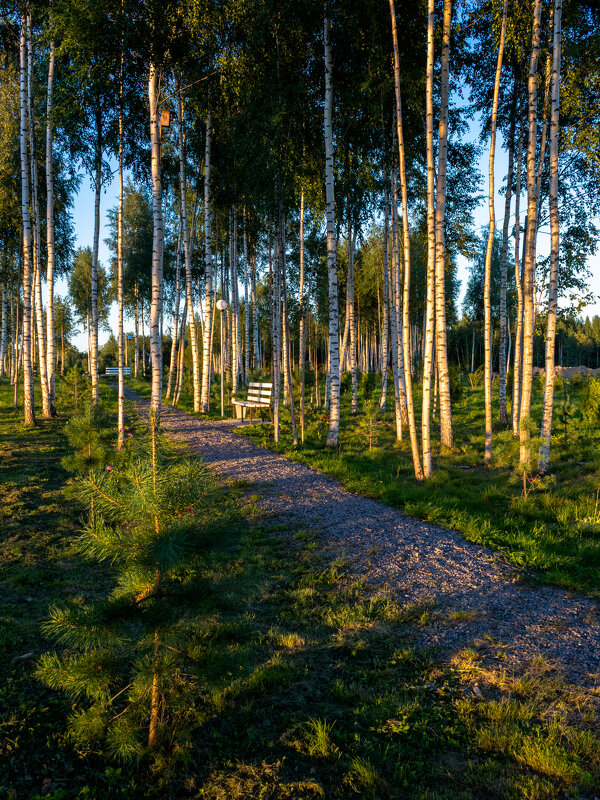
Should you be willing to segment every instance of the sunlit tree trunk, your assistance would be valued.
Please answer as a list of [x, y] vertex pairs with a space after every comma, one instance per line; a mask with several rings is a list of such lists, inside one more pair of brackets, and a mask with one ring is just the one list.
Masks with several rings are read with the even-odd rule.
[[536, 227], [535, 223], [537, 206], [535, 165], [537, 116], [537, 88], [536, 84], [540, 34], [540, 19], [542, 7], [542, 0], [535, 0], [533, 15], [532, 44], [528, 82], [528, 118], [527, 181], [528, 200], [526, 237], [524, 262], [523, 297], [524, 308], [523, 313], [522, 385], [521, 390], [520, 423], [520, 461], [523, 467], [528, 468], [530, 459], [529, 441], [530, 437], [529, 421], [531, 402], [533, 356], [534, 316], [534, 280], [536, 241]]
[[122, 40], [121, 45], [120, 80], [119, 90], [118, 147], [118, 178], [119, 186], [118, 195], [117, 230], [117, 292], [118, 314], [118, 446], [122, 447], [124, 443], [125, 431], [125, 414], [124, 409], [125, 405], [124, 384], [124, 349], [125, 345], [124, 332], [123, 262], [123, 226], [124, 204], [123, 169], [123, 81], [124, 53]]
[[[29, 171], [27, 147], [27, 67], [26, 44], [26, 19], [22, 14], [20, 33], [20, 157], [21, 177], [21, 208], [23, 231], [23, 314], [22, 331], [24, 387], [24, 425], [35, 425], [34, 389], [32, 355], [32, 327], [31, 310], [32, 288], [32, 252]], [[15, 390], [18, 382], [16, 379]]]
[[253, 252], [251, 259], [251, 286], [252, 308], [253, 351], [254, 359], [254, 369], [262, 369], [259, 342], [258, 309], [256, 283], [256, 257]]
[[1, 321], [0, 344], [0, 384], [4, 375], [7, 344], [8, 316], [7, 294], [6, 285], [4, 282], [1, 286]]
[[139, 287], [137, 282], [134, 288], [134, 376], [137, 378], [139, 374]]
[[488, 197], [489, 217], [488, 235], [485, 259], [484, 286], [484, 393], [485, 415], [485, 450], [484, 461], [488, 465], [492, 462], [492, 341], [491, 299], [490, 295], [491, 285], [491, 265], [495, 228], [494, 183], [494, 173], [497, 115], [501, 73], [504, 48], [507, 8], [508, 0], [504, 0], [499, 44], [493, 95], [491, 117], [491, 131], [489, 165], [489, 193]]
[[245, 316], [244, 339], [244, 377], [246, 386], [249, 380], [250, 366], [250, 325], [249, 302], [249, 274], [247, 228], [247, 218], [246, 209], [244, 206], [243, 213], [243, 240], [244, 262], [244, 312]]
[[283, 214], [283, 202], [280, 194], [280, 207], [279, 211], [280, 219], [280, 236], [281, 240], [280, 251], [281, 255], [282, 297], [283, 328], [284, 334], [284, 344], [285, 348], [284, 361], [287, 377], [288, 386], [292, 435], [294, 446], [298, 446], [298, 441], [291, 371], [291, 365], [292, 361], [290, 349], [290, 330], [287, 305], [287, 278], [285, 244], [285, 220]]
[[212, 350], [211, 346], [213, 322], [213, 275], [210, 206], [210, 178], [211, 156], [211, 115], [210, 110], [207, 115], [206, 126], [205, 151], [204, 200], [204, 229], [205, 251], [205, 304], [206, 310], [203, 337], [203, 366], [201, 396], [201, 409], [202, 413], [208, 413], [210, 406], [211, 362]]
[[515, 85], [508, 144], [508, 161], [506, 195], [502, 236], [500, 289], [500, 324], [499, 347], [499, 417], [501, 425], [506, 426], [508, 423], [506, 393], [506, 382], [507, 360], [506, 350], [507, 328], [507, 284], [508, 262], [508, 250], [510, 215], [514, 166], [514, 142], [516, 122], [516, 87]]
[[306, 334], [308, 325], [308, 321], [305, 317], [307, 310], [305, 304], [304, 281], [305, 281], [304, 264], [304, 190], [302, 187], [300, 199], [300, 220], [299, 243], [299, 263], [300, 267], [299, 286], [299, 362], [300, 384], [300, 413], [301, 443], [304, 444], [305, 426], [305, 371], [306, 349]]
[[438, 133], [438, 165], [436, 195], [435, 223], [435, 345], [440, 407], [440, 432], [442, 445], [452, 449], [453, 443], [450, 386], [448, 367], [445, 301], [445, 229], [444, 224], [446, 193], [448, 109], [449, 93], [449, 61], [452, 0], [444, 0], [443, 27], [443, 36], [441, 56], [441, 86], [440, 113]]
[[181, 255], [182, 225], [180, 219], [180, 228], [177, 245], [176, 254], [175, 302], [172, 331], [172, 337], [169, 369], [165, 399], [169, 400], [171, 395], [176, 364], [176, 358], [178, 338], [179, 318], [180, 292]]
[[100, 209], [102, 178], [102, 112], [99, 98], [97, 98], [96, 117], [96, 142], [95, 165], [95, 192], [94, 215], [94, 226], [92, 256], [91, 287], [91, 341], [90, 364], [92, 383], [92, 400], [94, 404], [98, 404], [99, 400], [98, 373], [98, 326], [99, 320], [97, 283], [100, 227]]
[[390, 349], [389, 338], [389, 230], [388, 210], [389, 206], [388, 191], [386, 186], [384, 200], [384, 224], [383, 247], [383, 264], [381, 330], [381, 360], [382, 386], [379, 407], [382, 412], [386, 411], [388, 362]]
[[325, 173], [327, 240], [328, 289], [329, 305], [329, 424], [327, 439], [327, 446], [336, 446], [338, 442], [340, 415], [339, 392], [339, 330], [338, 291], [336, 255], [335, 208], [334, 185], [332, 116], [333, 96], [332, 71], [332, 57], [330, 39], [330, 23], [327, 14], [324, 21], [325, 98], [324, 107]]
[[402, 439], [402, 428], [408, 427], [408, 417], [405, 384], [405, 376], [402, 334], [402, 295], [400, 287], [401, 281], [400, 253], [399, 249], [398, 202], [398, 190], [396, 169], [394, 169], [392, 179], [392, 195], [393, 201], [391, 209], [392, 217], [392, 261], [393, 265], [392, 274], [393, 278], [391, 296], [393, 296], [392, 309], [396, 324], [396, 330], [394, 346], [397, 354], [398, 386], [398, 394], [400, 417], [400, 423], [398, 427], [399, 439]]
[[279, 414], [280, 408], [281, 380], [280, 370], [281, 358], [281, 349], [280, 344], [281, 340], [280, 303], [280, 245], [281, 239], [278, 231], [275, 240], [275, 246], [271, 277], [272, 327], [272, 359], [273, 393], [274, 437], [275, 442], [279, 442], [280, 428]]
[[348, 304], [349, 326], [349, 368], [351, 375], [351, 410], [352, 414], [356, 414], [358, 409], [357, 406], [357, 351], [355, 309], [354, 270], [354, 259], [356, 236], [356, 231], [353, 227], [349, 233], [349, 245], [348, 279], [349, 283]]
[[434, 57], [434, 0], [428, 0], [427, 56], [426, 79], [426, 141], [427, 163], [427, 268], [424, 349], [423, 358], [422, 423], [423, 472], [425, 479], [431, 476], [431, 460], [430, 423], [432, 362], [434, 335], [434, 299], [435, 277], [435, 214], [434, 205], [435, 177], [433, 143], [433, 79]]
[[[34, 66], [33, 61], [33, 52], [31, 36], [31, 15], [27, 19], [27, 65], [28, 78], [27, 82], [28, 124], [31, 183], [31, 203], [33, 215], [32, 222], [33, 244], [33, 286], [32, 309], [35, 314], [37, 332], [38, 352], [42, 405], [42, 417], [49, 418], [51, 414], [47, 376], [46, 338], [45, 333], [41, 284], [41, 231], [39, 207], [37, 156], [35, 140], [34, 96], [33, 77]], [[35, 345], [32, 362], [35, 363]]]
[[177, 79], [175, 79], [175, 84], [177, 96], [177, 105], [179, 161], [179, 173], [181, 220], [184, 258], [185, 262], [185, 277], [186, 297], [188, 309], [188, 323], [190, 330], [193, 378], [193, 407], [195, 412], [200, 411], [201, 399], [200, 358], [193, 303], [191, 264], [191, 246], [188, 226], [187, 195], [185, 141], [184, 126], [185, 122], [183, 100]]
[[552, 101], [550, 131], [550, 183], [549, 190], [551, 241], [551, 254], [546, 342], [544, 407], [541, 434], [542, 440], [539, 451], [538, 466], [539, 472], [546, 472], [549, 468], [554, 389], [556, 320], [557, 316], [557, 291], [559, 260], [558, 170], [558, 148], [560, 93], [561, 35], [562, 0], [555, 0], [554, 9], [553, 55], [552, 70]]
[[53, 129], [52, 118], [53, 96], [54, 70], [55, 61], [54, 54], [54, 40], [49, 43], [49, 60], [46, 111], [46, 227], [47, 261], [46, 287], [47, 293], [46, 322], [46, 358], [49, 406], [51, 415], [56, 414], [55, 379], [56, 364], [55, 349], [54, 310], [54, 263], [55, 259], [54, 244], [55, 235], [54, 230], [54, 195], [53, 172]]
[[153, 207], [153, 243], [151, 281], [150, 336], [150, 348], [152, 367], [151, 411], [158, 423], [160, 416], [162, 388], [162, 348], [161, 325], [162, 303], [163, 253], [164, 232], [162, 210], [162, 192], [160, 168], [160, 136], [158, 124], [158, 76], [154, 62], [150, 61], [148, 89], [149, 93], [152, 191]]
[[513, 388], [511, 410], [511, 423], [514, 437], [519, 436], [520, 404], [521, 391], [522, 345], [523, 299], [520, 257], [520, 203], [523, 133], [523, 125], [522, 123], [518, 142], [515, 195], [515, 252], [514, 258], [515, 266], [515, 282], [517, 294], [517, 303], [513, 370]]
[[396, 109], [397, 138], [399, 151], [399, 165], [400, 185], [402, 196], [403, 248], [404, 256], [403, 307], [402, 320], [402, 332], [408, 421], [414, 472], [417, 480], [422, 481], [423, 475], [419, 451], [412, 393], [412, 351], [410, 339], [410, 315], [409, 311], [411, 270], [410, 253], [410, 240], [408, 222], [408, 207], [407, 190], [401, 97], [399, 54], [396, 17], [394, 0], [390, 0], [390, 5], [394, 58], [394, 74]]

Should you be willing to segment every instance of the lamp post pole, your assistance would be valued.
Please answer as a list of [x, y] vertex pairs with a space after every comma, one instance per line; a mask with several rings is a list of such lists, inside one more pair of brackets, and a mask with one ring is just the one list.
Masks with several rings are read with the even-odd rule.
[[227, 301], [222, 298], [217, 301], [216, 306], [220, 313], [220, 348], [221, 370], [221, 418], [224, 419], [224, 362], [223, 339], [223, 313], [227, 308]]

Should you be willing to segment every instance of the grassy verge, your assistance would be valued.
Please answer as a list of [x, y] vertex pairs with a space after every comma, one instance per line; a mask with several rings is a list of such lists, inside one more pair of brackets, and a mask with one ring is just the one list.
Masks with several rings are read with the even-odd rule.
[[[337, 478], [352, 492], [376, 498], [413, 516], [461, 531], [470, 540], [497, 550], [511, 563], [534, 570], [532, 578], [596, 596], [600, 595], [600, 458], [598, 454], [599, 422], [584, 419], [586, 386], [577, 384], [567, 388], [573, 410], [566, 429], [555, 419], [551, 451], [552, 473], [544, 479], [518, 471], [518, 442], [496, 422], [493, 467], [483, 467], [483, 388], [463, 387], [463, 397], [453, 405], [455, 445], [451, 452], [444, 452], [436, 442], [437, 428], [433, 431], [434, 474], [424, 485], [415, 482], [408, 441], [396, 443], [393, 415], [388, 396], [388, 411], [369, 422], [364, 392], [359, 397], [359, 414], [351, 416], [348, 391], [343, 394], [339, 448], [326, 448], [327, 417], [324, 411], [310, 408], [307, 414], [305, 445], [293, 448], [288, 411], [284, 408], [281, 441], [276, 446], [270, 426], [246, 426], [237, 432], [251, 437], [260, 445], [274, 449]], [[539, 427], [541, 416], [541, 387], [535, 385], [532, 420]], [[559, 417], [564, 389], [557, 391], [555, 415]], [[421, 405], [417, 387], [416, 406]]]
[[[114, 763], [100, 750], [75, 749], [64, 733], [73, 701], [38, 684], [33, 676], [36, 657], [52, 645], [39, 634], [50, 604], [67, 600], [89, 601], [106, 593], [113, 584], [110, 569], [83, 562], [72, 546], [82, 510], [66, 504], [62, 490], [68, 476], [58, 463], [65, 450], [60, 421], [42, 423], [36, 430], [24, 430], [6, 402], [7, 389], [0, 388], [0, 484], [4, 501], [0, 509], [1, 660], [0, 673], [0, 795], [9, 798], [182, 798], [370, 798], [555, 798], [564, 793], [590, 799], [600, 782], [600, 744], [596, 729], [598, 693], [566, 685], [550, 666], [537, 659], [522, 676], [509, 676], [483, 667], [479, 655], [502, 644], [486, 640], [472, 650], [455, 653], [451, 666], [439, 666], [432, 655], [415, 649], [417, 632], [428, 624], [456, 624], [456, 620], [441, 621], [427, 607], [397, 606], [387, 595], [371, 598], [342, 563], [331, 563], [320, 554], [310, 531], [267, 529], [254, 510], [255, 497], [240, 484], [220, 495], [218, 513], [229, 516], [228, 532], [202, 563], [191, 563], [184, 580], [198, 587], [200, 619], [190, 649], [194, 652], [197, 690], [186, 719], [186, 736], [176, 749], [136, 763]], [[234, 509], [243, 505], [243, 519]]]

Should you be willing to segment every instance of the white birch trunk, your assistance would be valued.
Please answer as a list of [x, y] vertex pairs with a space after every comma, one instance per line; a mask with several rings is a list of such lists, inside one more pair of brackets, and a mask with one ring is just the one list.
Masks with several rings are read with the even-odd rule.
[[162, 192], [160, 168], [160, 136], [158, 122], [158, 76], [154, 62], [150, 61], [148, 90], [150, 117], [151, 161], [153, 212], [152, 288], [150, 315], [150, 346], [152, 369], [151, 414], [153, 413], [158, 424], [160, 416], [162, 388], [162, 350], [161, 331], [163, 252], [164, 236], [162, 209]]
[[324, 21], [325, 100], [324, 105], [325, 171], [327, 238], [328, 288], [329, 306], [329, 425], [327, 439], [327, 446], [336, 446], [338, 442], [340, 415], [339, 380], [339, 323], [336, 254], [335, 210], [333, 156], [332, 109], [333, 105], [332, 60], [329, 17], [325, 16]]
[[[32, 287], [32, 252], [30, 202], [29, 169], [27, 147], [27, 68], [26, 45], [26, 21], [24, 13], [21, 17], [20, 38], [20, 160], [21, 174], [21, 207], [23, 230], [23, 310], [22, 333], [24, 384], [24, 425], [35, 425], [34, 389], [32, 355], [32, 330], [31, 309]], [[18, 373], [15, 382], [15, 398], [18, 382]]]
[[98, 324], [99, 320], [97, 284], [100, 225], [100, 212], [102, 172], [102, 112], [98, 101], [96, 116], [96, 128], [95, 181], [94, 225], [92, 259], [91, 284], [91, 340], [90, 367], [92, 382], [92, 402], [97, 405], [99, 401], [98, 372]]
[[56, 414], [55, 378], [56, 367], [55, 346], [54, 315], [54, 264], [55, 260], [54, 243], [55, 236], [54, 229], [54, 209], [53, 158], [53, 129], [52, 118], [54, 71], [54, 41], [51, 41], [49, 47], [49, 63], [47, 89], [46, 116], [46, 227], [47, 261], [46, 287], [47, 293], [46, 322], [46, 337], [48, 398], [51, 416]]
[[179, 318], [180, 291], [181, 254], [182, 226], [180, 219], [180, 229], [176, 252], [176, 269], [175, 292], [175, 304], [173, 316], [172, 337], [169, 369], [165, 399], [169, 400], [171, 396], [176, 363], [177, 346], [178, 340]]
[[211, 156], [211, 115], [210, 110], [207, 115], [206, 126], [205, 153], [204, 198], [204, 229], [205, 251], [205, 303], [206, 311], [203, 335], [203, 365], [201, 395], [201, 412], [208, 413], [210, 406], [211, 367], [211, 349], [213, 322], [213, 276], [210, 207], [210, 178]]
[[425, 478], [429, 478], [432, 470], [430, 432], [431, 388], [432, 363], [434, 336], [434, 300], [435, 278], [435, 214], [434, 205], [435, 175], [433, 155], [433, 78], [434, 56], [434, 0], [428, 0], [427, 57], [426, 82], [426, 140], [427, 162], [427, 274], [426, 305], [424, 317], [425, 333], [424, 337], [422, 411], [422, 433], [423, 473]]
[[123, 70], [124, 54], [122, 41], [121, 49], [118, 132], [119, 136], [118, 145], [118, 186], [117, 247], [117, 291], [118, 313], [118, 446], [122, 447], [124, 443], [125, 431], [125, 419], [124, 408], [125, 404], [124, 387], [124, 347], [125, 343], [123, 322], [124, 312], [123, 283], [123, 226], [124, 204], [123, 171]]
[[552, 78], [552, 101], [550, 131], [550, 185], [549, 189], [551, 240], [551, 254], [545, 360], [545, 383], [543, 415], [538, 463], [539, 472], [545, 472], [549, 469], [553, 405], [555, 364], [555, 348], [558, 286], [559, 250], [558, 178], [558, 148], [560, 93], [561, 35], [562, 0], [555, 0], [554, 15]]
[[507, 426], [508, 422], [506, 395], [506, 382], [507, 360], [506, 348], [507, 328], [507, 284], [508, 262], [508, 247], [510, 214], [512, 195], [512, 187], [514, 167], [514, 143], [516, 120], [516, 85], [515, 87], [515, 99], [513, 103], [508, 145], [508, 160], [507, 181], [502, 238], [501, 262], [500, 299], [500, 325], [499, 348], [499, 417], [501, 426]]
[[508, 0], [504, 0], [499, 44], [494, 86], [491, 117], [491, 131], [489, 165], [489, 193], [488, 197], [489, 219], [488, 235], [485, 259], [484, 290], [484, 393], [485, 415], [485, 451], [484, 460], [486, 465], [490, 465], [492, 458], [492, 333], [491, 306], [491, 265], [495, 226], [494, 182], [495, 149], [496, 137], [497, 115], [506, 26], [506, 20]]
[[523, 306], [523, 298], [520, 259], [520, 203], [523, 132], [522, 123], [518, 142], [517, 157], [515, 197], [515, 253], [514, 257], [515, 267], [515, 282], [517, 294], [517, 305], [515, 335], [513, 373], [513, 388], [511, 408], [511, 421], [514, 437], [519, 435], [521, 384], [521, 369]]
[[445, 299], [445, 231], [444, 224], [446, 193], [447, 155], [447, 132], [449, 89], [449, 61], [452, 0], [444, 0], [443, 29], [443, 36], [441, 56], [441, 89], [440, 114], [438, 132], [438, 166], [436, 196], [435, 222], [435, 344], [437, 368], [436, 372], [439, 388], [440, 414], [440, 433], [442, 447], [453, 448], [453, 439], [449, 375], [448, 368]]
[[244, 377], [245, 385], [247, 385], [249, 380], [250, 366], [250, 326], [249, 303], [249, 275], [247, 229], [247, 221], [246, 209], [244, 206], [243, 213], [243, 240], [244, 262], [244, 313], [245, 317], [244, 338]]
[[527, 155], [527, 180], [528, 198], [527, 225], [524, 262], [523, 299], [524, 304], [523, 324], [522, 377], [520, 415], [520, 463], [525, 468], [529, 468], [530, 454], [529, 440], [530, 436], [529, 424], [532, 384], [534, 320], [534, 279], [536, 244], [536, 216], [537, 206], [535, 164], [537, 121], [537, 88], [536, 84], [540, 34], [540, 21], [542, 6], [541, 0], [535, 0], [533, 16], [532, 45], [528, 83], [528, 123], [529, 127]]
[[191, 248], [188, 224], [187, 203], [187, 195], [185, 141], [184, 126], [185, 122], [183, 100], [177, 79], [174, 80], [177, 94], [178, 143], [179, 151], [179, 172], [181, 219], [183, 246], [185, 265], [185, 276], [186, 298], [188, 309], [188, 323], [189, 327], [192, 353], [193, 387], [193, 404], [194, 412], [200, 412], [201, 402], [200, 355], [199, 353], [193, 302], [191, 266]]
[[0, 347], [0, 384], [4, 375], [7, 344], [8, 309], [7, 302], [7, 294], [6, 285], [4, 282], [1, 286], [1, 312]]

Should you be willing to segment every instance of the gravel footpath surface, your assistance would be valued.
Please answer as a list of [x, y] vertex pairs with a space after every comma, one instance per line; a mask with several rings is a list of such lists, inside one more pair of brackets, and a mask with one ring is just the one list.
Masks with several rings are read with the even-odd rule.
[[[247, 481], [261, 512], [283, 523], [317, 532], [323, 545], [335, 555], [343, 553], [352, 567], [374, 591], [388, 591], [401, 605], [418, 603], [430, 606], [434, 622], [419, 628], [420, 645], [438, 648], [446, 659], [466, 647], [477, 648], [484, 662], [520, 673], [539, 654], [562, 670], [567, 680], [590, 686], [600, 685], [600, 602], [551, 587], [531, 587], [509, 566], [501, 562], [492, 551], [466, 541], [460, 533], [411, 518], [381, 503], [346, 491], [339, 483], [310, 468], [257, 446], [254, 442], [235, 433], [237, 422], [202, 419], [164, 405], [161, 415], [161, 426], [170, 439], [186, 442], [190, 452], [199, 454], [207, 465], [229, 479]], [[150, 404], [127, 389], [127, 396], [143, 412]]]

